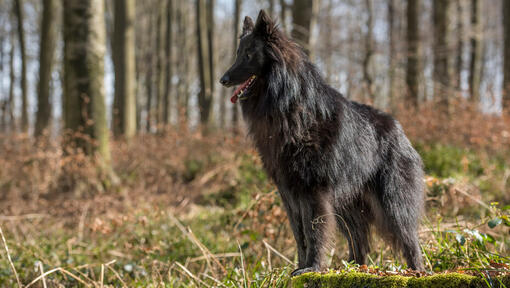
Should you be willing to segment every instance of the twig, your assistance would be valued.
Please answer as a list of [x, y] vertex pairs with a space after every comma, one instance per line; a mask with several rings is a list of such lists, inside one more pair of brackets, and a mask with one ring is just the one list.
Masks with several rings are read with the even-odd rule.
[[39, 268], [41, 273], [43, 286], [45, 288], [47, 288], [47, 286], [44, 275], [44, 271], [43, 267], [42, 262], [39, 261], [38, 264], [39, 264]]
[[205, 286], [210, 287], [210, 285], [209, 285], [194, 275], [184, 266], [178, 262], [175, 262], [176, 265], [180, 268], [190, 277], [194, 280], [201, 284]]
[[[229, 253], [217, 254], [213, 254], [211, 255], [217, 258], [222, 258], [239, 257], [240, 255], [241, 254], [236, 252], [233, 252]], [[207, 257], [205, 256], [199, 256], [197, 257], [196, 257], [189, 259], [189, 262], [195, 262], [203, 260], [207, 260]]]
[[0, 228], [0, 234], [7, 254], [7, 258], [9, 262], [14, 274], [17, 281], [18, 287], [22, 288], [22, 285], [20, 281], [16, 270], [11, 258], [7, 244], [1, 227]]
[[50, 274], [58, 271], [62, 268], [58, 267], [48, 271], [42, 274], [27, 285], [26, 284], [25, 288], [29, 288], [31, 286], [35, 283], [36, 283], [41, 279]]
[[244, 264], [244, 259], [241, 247], [239, 241], [237, 241], [237, 243], [239, 250], [241, 254], [241, 267], [243, 274], [243, 283], [245, 288], [248, 288], [247, 283], [247, 278], [245, 269]]
[[20, 220], [33, 219], [44, 218], [49, 216], [45, 214], [25, 214], [27, 215], [10, 216], [6, 216], [4, 215], [0, 216], [0, 221], [13, 221]]
[[104, 264], [101, 264], [101, 268], [100, 281], [100, 287], [103, 288], [104, 286]]
[[294, 263], [278, 251], [270, 245], [264, 240], [263, 241], [264, 245], [266, 245], [266, 247], [272, 251], [277, 255], [279, 256], [287, 262], [292, 265], [294, 265]]

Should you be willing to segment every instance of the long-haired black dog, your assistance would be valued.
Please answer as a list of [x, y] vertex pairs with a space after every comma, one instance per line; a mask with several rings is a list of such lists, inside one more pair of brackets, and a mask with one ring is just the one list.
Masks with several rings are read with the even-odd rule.
[[399, 123], [389, 115], [368, 106], [348, 100], [326, 83], [298, 45], [283, 34], [265, 12], [261, 10], [255, 25], [249, 16], [245, 18], [236, 61], [219, 81], [226, 86], [239, 85], [232, 98], [232, 102], [241, 101], [243, 114], [267, 172], [277, 185], [288, 215], [298, 248], [298, 268], [292, 275], [323, 269], [325, 255], [336, 226], [344, 234], [349, 244], [350, 260], [363, 264], [369, 251], [370, 230], [372, 225], [396, 248], [402, 251], [409, 267], [418, 270], [423, 270], [422, 258], [417, 233], [423, 202], [423, 173], [421, 159], [406, 137]]

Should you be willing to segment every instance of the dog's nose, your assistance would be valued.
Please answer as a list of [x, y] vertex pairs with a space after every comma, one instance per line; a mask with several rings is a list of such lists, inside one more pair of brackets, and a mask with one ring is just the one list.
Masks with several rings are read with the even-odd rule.
[[220, 80], [220, 83], [223, 85], [227, 85], [230, 81], [230, 79], [228, 75], [224, 75]]

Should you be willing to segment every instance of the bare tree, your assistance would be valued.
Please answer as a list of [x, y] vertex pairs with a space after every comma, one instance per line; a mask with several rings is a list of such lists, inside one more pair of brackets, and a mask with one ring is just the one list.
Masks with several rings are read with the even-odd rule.
[[463, 65], [464, 43], [464, 36], [465, 32], [464, 21], [464, 11], [463, 6], [465, 1], [460, 0], [456, 0], [455, 5], [457, 9], [456, 12], [456, 33], [455, 33], [457, 37], [456, 41], [456, 46], [455, 69], [455, 74], [454, 81], [455, 87], [459, 92], [461, 89], [461, 84]]
[[155, 82], [156, 102], [155, 100], [156, 108], [155, 110], [156, 114], [156, 121], [158, 125], [164, 123], [163, 119], [164, 109], [164, 76], [166, 63], [165, 56], [164, 42], [163, 41], [165, 37], [165, 23], [163, 18], [166, 13], [164, 13], [164, 6], [162, 1], [155, 1], [157, 17], [156, 24], [156, 43], [155, 47], [156, 63], [156, 75]]
[[24, 23], [23, 8], [23, 4], [22, 0], [14, 0], [14, 7], [18, 25], [18, 34], [19, 44], [21, 59], [21, 90], [22, 94], [21, 121], [21, 128], [23, 132], [28, 132], [28, 113], [27, 82], [27, 64], [25, 44], [24, 28], [23, 21]]
[[72, 132], [65, 144], [81, 148], [86, 154], [94, 154], [98, 152], [104, 164], [110, 163], [109, 136], [106, 120], [104, 77], [104, 61], [106, 41], [105, 36], [106, 32], [104, 16], [104, 2], [100, 0], [65, 0], [63, 4], [63, 22], [64, 54], [63, 107], [65, 128]]
[[374, 101], [374, 82], [371, 70], [373, 59], [374, 50], [373, 27], [373, 5], [372, 0], [365, 0], [365, 6], [367, 13], [366, 27], [367, 31], [365, 37], [365, 44], [364, 42], [365, 49], [365, 53], [362, 64], [363, 70], [363, 79], [365, 83], [366, 90], [371, 100]]
[[407, 3], [407, 33], [406, 37], [407, 41], [407, 55], [406, 78], [406, 83], [408, 88], [407, 101], [416, 107], [418, 103], [419, 76], [421, 67], [420, 62], [421, 47], [420, 39], [419, 22], [420, 0], [409, 0]]
[[200, 90], [199, 97], [200, 115], [201, 123], [209, 127], [210, 125], [211, 114], [213, 99], [213, 86], [211, 82], [213, 77], [211, 74], [212, 71], [211, 66], [212, 63], [210, 51], [212, 50], [210, 41], [209, 32], [207, 28], [208, 24], [208, 11], [206, 10], [212, 6], [206, 4], [206, 0], [196, 0], [196, 20], [197, 26], [198, 48], [198, 66], [200, 77]]
[[451, 34], [451, 6], [452, 8], [451, 1], [447, 0], [434, 0], [433, 5], [434, 43], [433, 51], [434, 55], [434, 68], [433, 75], [435, 96], [438, 96], [441, 106], [446, 107], [448, 106], [450, 90], [452, 86], [451, 83], [453, 76], [454, 69], [453, 64], [453, 57], [451, 57], [451, 43], [452, 39]]
[[471, 45], [471, 58], [470, 62], [469, 85], [471, 98], [473, 102], [478, 104], [480, 101], [480, 84], [482, 76], [483, 47], [482, 39], [483, 37], [481, 5], [482, 1], [478, 0], [471, 0], [471, 35], [470, 39]]
[[115, 74], [115, 93], [114, 97], [113, 130], [115, 135], [123, 135], [128, 139], [135, 135], [136, 131], [136, 97], [135, 38], [134, 19], [135, 21], [135, 0], [115, 0], [114, 5], [114, 13], [113, 54]]
[[510, 1], [506, 0], [502, 2], [504, 6], [503, 8], [504, 36], [504, 69], [503, 67], [504, 75], [503, 87], [504, 99], [504, 108], [507, 112], [510, 111]]
[[57, 18], [55, 14], [56, 6], [55, 0], [43, 0], [43, 11], [41, 28], [40, 49], [39, 61], [40, 59], [39, 72], [38, 97], [38, 107], [36, 116], [35, 129], [34, 133], [37, 137], [42, 134], [44, 130], [48, 128], [51, 116], [50, 93], [50, 87], [54, 53], [56, 42], [56, 20]]
[[14, 86], [16, 81], [16, 77], [14, 69], [15, 46], [14, 36], [11, 30], [11, 46], [9, 54], [9, 78], [10, 82], [9, 91], [9, 95], [8, 99], [7, 108], [9, 115], [9, 120], [11, 132], [17, 131], [16, 130], [16, 120], [14, 116]]
[[[234, 0], [235, 2], [234, 13], [233, 18], [234, 16], [234, 27], [233, 48], [234, 54], [233, 61], [235, 61], [235, 53], [237, 49], [239, 38], [240, 15], [243, 1], [241, 0]], [[237, 104], [233, 107], [232, 114], [232, 119], [234, 131], [236, 131], [239, 126], [239, 121], [240, 109]]]
[[175, 100], [171, 92], [172, 84], [173, 71], [172, 66], [172, 55], [173, 33], [173, 0], [168, 0], [166, 10], [166, 17], [165, 56], [165, 68], [166, 66], [165, 81], [163, 111], [164, 111], [163, 116], [165, 125], [170, 123], [171, 113], [172, 109], [175, 104]]
[[314, 58], [314, 38], [312, 33], [317, 21], [317, 17], [319, 6], [319, 0], [295, 0], [292, 7], [293, 25], [291, 35], [292, 37], [298, 44], [302, 46], [312, 61]]
[[178, 32], [176, 36], [176, 42], [181, 44], [181, 48], [177, 49], [178, 71], [179, 69], [177, 94], [179, 98], [178, 100], [179, 116], [183, 116], [184, 119], [180, 119], [181, 122], [186, 121], [188, 117], [189, 89], [189, 74], [191, 62], [191, 59], [194, 54], [190, 53], [191, 47], [191, 42], [188, 36], [190, 22], [189, 11], [189, 2], [185, 1], [177, 1], [178, 6], [176, 9], [177, 14], [176, 19]]

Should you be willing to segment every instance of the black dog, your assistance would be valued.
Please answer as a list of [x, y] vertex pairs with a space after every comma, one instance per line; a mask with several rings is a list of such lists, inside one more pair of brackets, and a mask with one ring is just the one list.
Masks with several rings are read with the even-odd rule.
[[362, 265], [369, 250], [370, 230], [372, 225], [396, 248], [402, 251], [409, 267], [418, 270], [423, 270], [422, 258], [417, 233], [423, 202], [423, 175], [421, 159], [406, 137], [399, 123], [389, 115], [368, 106], [347, 100], [338, 92], [326, 84], [314, 65], [310, 63], [300, 47], [284, 35], [265, 12], [261, 10], [255, 25], [249, 16], [245, 18], [236, 61], [220, 80], [224, 86], [240, 85], [232, 97], [232, 103], [241, 100], [243, 113], [266, 170], [278, 187], [297, 243], [299, 264], [293, 275], [322, 269], [327, 248], [337, 226], [349, 241], [350, 259]]

